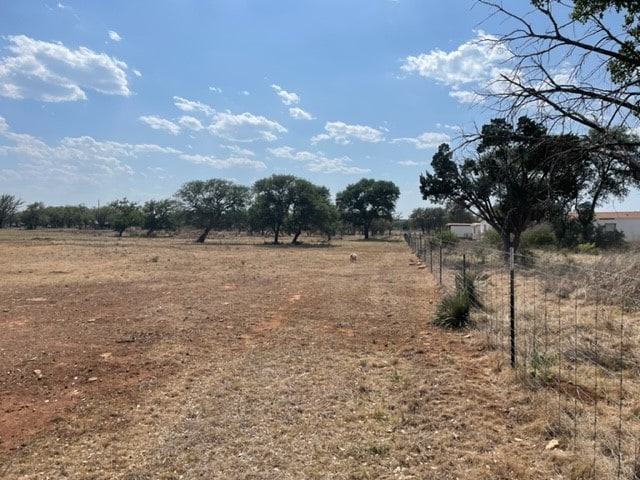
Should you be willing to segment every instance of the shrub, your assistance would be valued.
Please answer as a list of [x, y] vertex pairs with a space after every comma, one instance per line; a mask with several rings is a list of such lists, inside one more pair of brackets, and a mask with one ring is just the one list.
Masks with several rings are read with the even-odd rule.
[[432, 238], [432, 241], [435, 241], [438, 245], [441, 240], [443, 245], [444, 246], [454, 246], [458, 244], [459, 238], [455, 234], [448, 230], [442, 230], [434, 235]]
[[550, 226], [545, 224], [546, 225], [540, 225], [523, 232], [521, 240], [522, 245], [533, 248], [541, 248], [554, 246], [556, 243], [556, 238]]
[[596, 254], [597, 252], [595, 243], [579, 243], [576, 247], [576, 251], [581, 254]]
[[468, 293], [463, 290], [458, 290], [448, 294], [443, 297], [438, 304], [433, 315], [432, 322], [436, 325], [447, 328], [456, 329], [463, 328], [468, 325], [470, 319], [469, 315], [471, 304]]
[[479, 276], [466, 271], [463, 273], [461, 272], [456, 274], [455, 282], [456, 284], [456, 290], [461, 292], [466, 293], [471, 307], [480, 308], [482, 307], [482, 303], [479, 297], [476, 287], [476, 282]]
[[489, 247], [493, 249], [500, 248], [502, 244], [502, 241], [497, 231], [493, 229], [488, 229], [484, 234], [482, 239], [482, 243]]
[[602, 227], [597, 227], [595, 235], [595, 247], [601, 249], [624, 249], [627, 245], [625, 238], [624, 233], [619, 231], [607, 231]]

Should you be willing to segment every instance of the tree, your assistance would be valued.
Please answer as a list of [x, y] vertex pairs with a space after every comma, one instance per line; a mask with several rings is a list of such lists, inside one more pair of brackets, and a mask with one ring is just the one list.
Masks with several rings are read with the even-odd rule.
[[151, 236], [155, 231], [164, 230], [168, 232], [172, 232], [178, 229], [179, 223], [178, 219], [179, 213], [179, 204], [174, 200], [170, 199], [158, 200], [150, 200], [145, 203], [142, 208], [142, 212], [143, 220], [142, 225], [143, 229], [147, 230], [147, 236]]
[[348, 185], [345, 189], [336, 195], [336, 203], [344, 220], [362, 228], [365, 240], [369, 238], [370, 227], [373, 221], [380, 218], [391, 220], [401, 191], [393, 182], [370, 179], [363, 179], [356, 183]]
[[121, 237], [128, 228], [141, 225], [142, 221], [142, 216], [139, 205], [135, 202], [130, 201], [125, 198], [124, 199], [111, 202], [108, 206], [110, 214], [109, 217], [109, 223], [114, 231]]
[[245, 209], [249, 199], [249, 191], [248, 187], [240, 185], [228, 180], [220, 179], [212, 179], [204, 181], [200, 180], [187, 182], [177, 191], [176, 196], [181, 202], [187, 215], [187, 220], [193, 225], [204, 229], [201, 235], [196, 239], [196, 243], [204, 243], [211, 230], [215, 228], [228, 228], [233, 226], [234, 222]]
[[338, 217], [335, 207], [331, 204], [329, 191], [326, 187], [318, 186], [306, 180], [290, 175], [275, 175], [256, 181], [252, 189], [254, 200], [249, 210], [250, 225], [253, 230], [264, 230], [269, 229], [273, 231], [275, 244], [279, 243], [281, 234], [285, 232], [293, 235], [292, 243], [297, 243], [300, 234], [306, 230], [316, 230], [329, 236], [335, 233]]
[[6, 224], [11, 222], [11, 220], [16, 214], [19, 208], [23, 202], [12, 195], [8, 194], [2, 194], [0, 197], [0, 228], [3, 228]]
[[432, 208], [417, 208], [412, 211], [409, 218], [412, 228], [420, 230], [424, 234], [429, 234], [434, 231], [440, 230], [444, 226], [446, 214], [446, 211], [440, 207], [436, 207]]
[[21, 213], [21, 220], [25, 227], [30, 230], [35, 229], [39, 226], [46, 226], [45, 204], [41, 202], [35, 202], [26, 206], [25, 210]]
[[[478, 0], [494, 12], [494, 16], [501, 17], [511, 29], [495, 37], [488, 37], [500, 48], [507, 48], [515, 62], [512, 70], [502, 73], [485, 95], [496, 99], [503, 112], [540, 111], [549, 120], [561, 123], [573, 122], [598, 132], [601, 146], [619, 145], [620, 137], [614, 132], [620, 128], [628, 132], [635, 127], [640, 113], [640, 2], [633, 0], [532, 0], [533, 10], [526, 14], [519, 14], [495, 0]], [[640, 181], [640, 158], [632, 155], [623, 157], [629, 175]]]
[[285, 227], [287, 231], [293, 235], [292, 244], [296, 244], [300, 235], [303, 231], [316, 230], [330, 237], [337, 230], [338, 213], [334, 205], [331, 203], [329, 190], [325, 187], [316, 185], [304, 179], [296, 178], [290, 188], [290, 198], [291, 204], [289, 212], [285, 221]]
[[477, 157], [465, 159], [460, 165], [453, 160], [453, 153], [447, 144], [441, 144], [431, 163], [433, 173], [426, 173], [420, 176], [420, 189], [424, 199], [439, 202], [451, 202], [464, 207], [493, 227], [501, 237], [504, 252], [508, 252], [511, 246], [517, 250], [522, 232], [534, 222], [538, 222], [559, 211], [566, 212], [574, 202], [584, 184], [582, 172], [585, 164], [584, 153], [578, 137], [565, 135], [548, 135], [543, 125], [522, 116], [515, 127], [503, 119], [495, 119], [483, 126], [477, 141]]

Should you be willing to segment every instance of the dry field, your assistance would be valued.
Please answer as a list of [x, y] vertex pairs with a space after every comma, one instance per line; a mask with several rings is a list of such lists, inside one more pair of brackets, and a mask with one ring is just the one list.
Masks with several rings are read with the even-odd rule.
[[[485, 337], [477, 331], [453, 332], [440, 330], [428, 324], [430, 313], [440, 294], [428, 271], [409, 264], [413, 256], [402, 241], [335, 240], [332, 245], [272, 246], [255, 237], [211, 237], [205, 245], [197, 245], [187, 238], [114, 238], [110, 233], [0, 230], [0, 479], [410, 479], [543, 479], [578, 478], [572, 471], [576, 456], [561, 441], [557, 449], [544, 449], [551, 439], [532, 392], [515, 380], [502, 353], [486, 349]], [[348, 262], [351, 251], [359, 253], [357, 263]]]

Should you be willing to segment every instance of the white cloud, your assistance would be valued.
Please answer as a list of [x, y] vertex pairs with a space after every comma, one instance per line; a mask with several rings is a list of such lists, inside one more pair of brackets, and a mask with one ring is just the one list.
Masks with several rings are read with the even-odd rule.
[[255, 156], [255, 152], [251, 150], [244, 148], [242, 148], [236, 145], [220, 145], [220, 147], [228, 150], [232, 152], [234, 155], [239, 156]]
[[87, 99], [86, 90], [93, 90], [104, 94], [129, 96], [131, 93], [128, 87], [126, 63], [102, 53], [98, 53], [85, 47], [72, 50], [60, 43], [54, 43], [36, 40], [24, 35], [3, 37], [11, 43], [7, 48], [11, 55], [0, 58], [0, 96], [18, 99], [32, 99], [49, 102], [73, 101]]
[[197, 118], [190, 116], [183, 116], [177, 121], [181, 126], [189, 129], [195, 131], [199, 131], [204, 128], [203, 124]]
[[179, 109], [186, 112], [201, 112], [208, 116], [211, 116], [215, 114], [215, 110], [208, 105], [201, 102], [189, 100], [185, 98], [177, 96], [173, 97], [175, 107], [176, 106]]
[[416, 137], [405, 137], [395, 138], [389, 142], [393, 144], [400, 143], [409, 143], [414, 145], [418, 149], [423, 149], [434, 148], [442, 144], [450, 141], [450, 136], [444, 133], [432, 132], [425, 132]]
[[296, 151], [294, 148], [287, 146], [272, 148], [267, 149], [271, 154], [278, 158], [288, 159], [304, 163], [309, 171], [317, 173], [363, 174], [369, 172], [371, 169], [349, 166], [352, 161], [349, 157], [345, 156], [330, 158], [320, 152]]
[[481, 31], [476, 31], [476, 38], [460, 45], [456, 50], [448, 52], [437, 49], [415, 56], [408, 56], [401, 67], [404, 71], [433, 79], [447, 85], [457, 85], [476, 82], [483, 82], [493, 77], [493, 70], [500, 64], [510, 59], [511, 55], [505, 46], [497, 42], [497, 38], [486, 34]]
[[400, 161], [396, 162], [400, 165], [405, 166], [416, 166], [420, 165], [420, 163], [413, 160], [405, 160], [404, 161]]
[[81, 182], [93, 184], [101, 183], [105, 178], [123, 175], [128, 176], [135, 174], [134, 169], [123, 160], [144, 158], [151, 154], [163, 154], [172, 155], [181, 154], [179, 150], [152, 144], [130, 144], [111, 141], [99, 141], [89, 136], [75, 137], [66, 137], [55, 144], [49, 144], [31, 135], [12, 132], [4, 119], [0, 116], [0, 156], [11, 158], [16, 165], [15, 169], [2, 171], [5, 178], [13, 172], [21, 179], [29, 179], [35, 186], [50, 185], [54, 182], [69, 184]]
[[132, 72], [133, 72], [135, 76], [140, 77], [142, 77], [142, 73], [137, 69], [133, 69]]
[[222, 93], [222, 89], [218, 87], [213, 86], [209, 86], [209, 90], [218, 93]]
[[292, 118], [299, 120], [311, 120], [315, 118], [310, 114], [302, 109], [298, 107], [291, 107], [293, 108], [289, 108], [289, 113]]
[[108, 34], [109, 38], [114, 41], [116, 42], [120, 42], [122, 39], [122, 38], [117, 32], [110, 30], [109, 29]]
[[246, 90], [241, 90], [243, 91], [239, 91], [238, 93], [243, 96], [250, 96], [250, 92]]
[[298, 104], [301, 98], [295, 93], [286, 91], [276, 84], [272, 84], [271, 87], [281, 99], [284, 105], [291, 105]]
[[147, 116], [142, 116], [138, 119], [144, 123], [145, 123], [153, 129], [158, 130], [165, 130], [173, 135], [177, 135], [181, 131], [180, 126], [168, 120], [155, 115], [151, 115]]
[[214, 156], [208, 155], [192, 155], [184, 154], [179, 157], [183, 160], [196, 164], [200, 164], [212, 166], [212, 167], [222, 169], [236, 167], [246, 167], [256, 169], [265, 169], [266, 165], [263, 162], [241, 157], [229, 157], [225, 159], [220, 159]]
[[277, 122], [268, 119], [262, 116], [257, 116], [247, 112], [240, 114], [225, 113], [216, 113], [211, 124], [208, 128], [211, 133], [226, 140], [238, 142], [250, 142], [259, 140], [270, 141], [278, 140], [278, 134], [287, 133], [287, 129]]
[[385, 140], [383, 134], [380, 130], [368, 126], [358, 125], [349, 125], [340, 121], [335, 122], [327, 122], [324, 128], [327, 133], [317, 135], [311, 138], [312, 143], [316, 143], [323, 140], [333, 140], [337, 143], [342, 144], [349, 144], [351, 140], [357, 140], [375, 143]]

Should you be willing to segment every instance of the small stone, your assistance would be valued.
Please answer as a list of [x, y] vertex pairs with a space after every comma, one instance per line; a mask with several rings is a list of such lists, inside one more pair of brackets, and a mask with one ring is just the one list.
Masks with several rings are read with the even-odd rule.
[[36, 376], [38, 380], [39, 380], [43, 378], [43, 375], [40, 369], [35, 369], [33, 372]]
[[98, 377], [90, 377], [89, 379], [88, 377], [88, 382], [94, 382], [98, 380]]
[[547, 444], [545, 448], [545, 450], [551, 450], [555, 449], [559, 447], [560, 443], [557, 439], [551, 439]]

